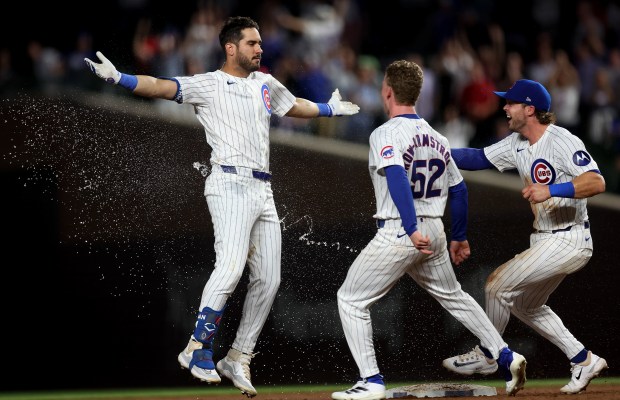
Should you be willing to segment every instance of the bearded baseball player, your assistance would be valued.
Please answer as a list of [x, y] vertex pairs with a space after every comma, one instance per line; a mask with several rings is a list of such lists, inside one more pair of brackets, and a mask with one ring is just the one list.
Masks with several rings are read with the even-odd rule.
[[[252, 384], [249, 366], [257, 340], [274, 301], [281, 277], [281, 228], [273, 197], [269, 159], [269, 131], [271, 115], [305, 118], [355, 115], [359, 110], [358, 105], [342, 101], [337, 88], [328, 103], [316, 103], [293, 96], [274, 76], [259, 71], [262, 52], [259, 25], [248, 17], [231, 17], [226, 21], [219, 35], [220, 43], [226, 58], [224, 65], [217, 71], [191, 76], [164, 78], [120, 73], [109, 60], [97, 51], [101, 64], [85, 59], [92, 71], [102, 79], [125, 88], [140, 96], [165, 99], [193, 105], [197, 118], [204, 127], [206, 139], [212, 150], [210, 161], [212, 173], [207, 177], [204, 190], [214, 229], [216, 259], [214, 268], [203, 290], [194, 330], [185, 349], [178, 356], [178, 362], [195, 377], [208, 383], [221, 383], [220, 373], [230, 380], [248, 397], [256, 396], [257, 392]], [[250, 269], [248, 289], [236, 337], [226, 356], [214, 365], [212, 345], [222, 318], [227, 300], [236, 288], [246, 265]]]
[[[566, 276], [582, 269], [592, 256], [593, 242], [586, 206], [587, 198], [605, 191], [605, 182], [595, 162], [580, 139], [555, 123], [555, 115], [550, 111], [551, 97], [543, 85], [535, 81], [523, 79], [517, 81], [505, 92], [493, 92], [507, 101], [504, 108], [512, 134], [497, 143], [481, 149], [453, 149], [452, 156], [458, 167], [465, 170], [496, 168], [501, 171], [517, 168], [524, 185], [521, 196], [530, 203], [534, 215], [533, 232], [530, 237], [530, 247], [496, 269], [488, 278], [485, 287], [486, 311], [497, 330], [503, 334], [511, 313], [559, 348], [570, 359], [572, 376], [570, 381], [559, 390], [565, 393], [572, 394], [584, 391], [592, 379], [608, 368], [606, 360], [591, 352], [571, 334], [557, 314], [545, 302]], [[459, 374], [487, 373], [486, 366], [494, 363], [475, 348], [469, 353], [444, 360], [443, 366]]]
[[[523, 356], [509, 349], [478, 303], [460, 287], [450, 261], [450, 256], [457, 265], [469, 257], [470, 249], [466, 236], [467, 212], [467, 189], [462, 176], [452, 159], [448, 140], [416, 114], [414, 105], [418, 98], [423, 82], [423, 71], [416, 63], [409, 61], [395, 61], [387, 67], [381, 91], [385, 111], [390, 120], [373, 131], [370, 137], [369, 170], [376, 197], [376, 222], [378, 229], [375, 236], [356, 258], [337, 294], [339, 313], [346, 339], [359, 370], [360, 378], [350, 389], [333, 393], [332, 398], [336, 400], [373, 400], [386, 398], [385, 384], [377, 363], [373, 343], [370, 307], [388, 293], [401, 277], [408, 275], [420, 286], [430, 293], [445, 309], [481, 340], [480, 348], [492, 361], [493, 372], [500, 367], [504, 373], [507, 394], [514, 395], [524, 387], [526, 362]], [[448, 249], [442, 219], [448, 196], [452, 212], [452, 240]]]

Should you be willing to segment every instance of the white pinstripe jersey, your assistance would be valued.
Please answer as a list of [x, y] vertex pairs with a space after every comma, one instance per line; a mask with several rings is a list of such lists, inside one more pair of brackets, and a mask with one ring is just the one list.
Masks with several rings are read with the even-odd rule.
[[[530, 147], [528, 140], [515, 132], [506, 138], [484, 149], [485, 154], [491, 163], [501, 171], [517, 168], [520, 175], [525, 185], [532, 183], [538, 183], [547, 185], [572, 181], [577, 176], [588, 171], [598, 170], [597, 164], [586, 150], [583, 142], [567, 130], [551, 123], [547, 128], [542, 137]], [[535, 216], [533, 227], [537, 230], [548, 230], [561, 229], [587, 220], [587, 200], [568, 198], [552, 197], [544, 202], [532, 205], [532, 210]]]
[[207, 141], [212, 148], [211, 163], [251, 168], [255, 170], [269, 171], [269, 138], [270, 118], [272, 113], [282, 117], [292, 108], [296, 98], [280, 82], [271, 75], [256, 71], [252, 73], [246, 78], [235, 77], [220, 70], [203, 74], [175, 78], [180, 84], [180, 97], [182, 102], [194, 105], [197, 118], [204, 127]]
[[417, 216], [436, 217], [443, 216], [449, 188], [461, 182], [463, 178], [460, 172], [451, 158], [450, 147], [447, 139], [431, 127], [423, 118], [412, 118], [415, 114], [393, 117], [373, 131], [370, 137], [369, 170], [375, 193], [377, 210], [373, 218], [382, 219], [399, 219], [400, 215], [390, 195], [385, 175], [384, 168], [393, 165], [399, 165], [404, 167], [411, 182], [415, 208]]

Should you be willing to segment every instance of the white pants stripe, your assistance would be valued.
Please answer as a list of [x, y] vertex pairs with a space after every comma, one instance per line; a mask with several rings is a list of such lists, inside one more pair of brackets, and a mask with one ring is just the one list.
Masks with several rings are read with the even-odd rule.
[[443, 307], [469, 330], [480, 339], [482, 345], [490, 350], [497, 359], [500, 350], [507, 346], [494, 327], [482, 308], [470, 295], [463, 291], [460, 284], [457, 280], [449, 258], [443, 224], [440, 218], [425, 218], [417, 221], [419, 230], [430, 237], [434, 254], [430, 256], [422, 254], [414, 247], [406, 234], [398, 239], [397, 235], [405, 233], [400, 226], [400, 221], [387, 221], [385, 227], [378, 230], [374, 238], [360, 253], [351, 266], [345, 279], [337, 294], [340, 317], [349, 347], [359, 369], [360, 377], [367, 377], [380, 373], [374, 349], [370, 309], [373, 304], [387, 294], [390, 290], [403, 275], [407, 274], [436, 299]]
[[574, 273], [586, 265], [592, 254], [592, 242], [589, 229], [574, 227], [571, 231], [554, 233], [536, 233], [531, 235], [530, 240], [531, 247], [496, 269], [488, 278], [485, 289], [486, 311], [498, 331], [503, 333], [509, 321], [511, 313], [562, 350], [570, 360], [585, 347], [577, 340], [565, 326], [560, 318], [545, 304], [550, 296], [568, 274]]
[[271, 309], [281, 281], [281, 230], [270, 183], [251, 177], [222, 172], [214, 168], [205, 185], [205, 194], [212, 220], [214, 231], [216, 260], [214, 269], [204, 288], [200, 304], [201, 311], [206, 305], [215, 310], [221, 310], [235, 289], [243, 274], [246, 263], [249, 269], [249, 283], [239, 327], [232, 347], [247, 354], [252, 352]]

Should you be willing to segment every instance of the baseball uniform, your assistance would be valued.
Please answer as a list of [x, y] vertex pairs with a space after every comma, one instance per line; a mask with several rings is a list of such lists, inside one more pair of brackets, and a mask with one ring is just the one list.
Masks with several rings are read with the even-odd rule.
[[[374, 130], [370, 137], [369, 170], [376, 198], [376, 212], [374, 216], [379, 228], [375, 236], [360, 253], [351, 266], [344, 281], [337, 294], [340, 317], [348, 344], [362, 377], [368, 377], [379, 373], [373, 342], [369, 307], [388, 293], [403, 275], [407, 274], [432, 295], [446, 310], [467, 327], [496, 358], [506, 345], [478, 303], [462, 289], [454, 273], [447, 249], [447, 243], [442, 220], [449, 188], [462, 182], [463, 178], [452, 159], [447, 139], [431, 128], [429, 124], [414, 113], [392, 118]], [[417, 227], [422, 234], [430, 236], [432, 255], [425, 255], [414, 247], [407, 233], [403, 230], [401, 218], [388, 189], [384, 169], [394, 165], [404, 167], [411, 184], [417, 218]], [[333, 394], [335, 399], [346, 391]]]
[[[586, 206], [587, 199], [552, 197], [543, 202], [531, 205], [534, 216], [533, 231], [530, 237], [531, 247], [499, 267], [489, 278], [486, 285], [486, 311], [498, 331], [503, 334], [512, 313], [562, 350], [570, 360], [585, 347], [568, 330], [557, 315], [545, 304], [551, 294], [566, 276], [579, 270], [586, 264], [592, 255], [593, 243]], [[598, 166], [586, 150], [582, 141], [564, 128], [550, 124], [543, 135], [533, 146], [517, 132], [484, 149], [485, 156], [500, 171], [516, 168], [525, 185], [536, 183], [547, 185], [569, 182], [579, 175], [589, 171], [598, 171]]]
[[244, 353], [252, 353], [276, 295], [280, 282], [281, 254], [281, 231], [270, 182], [269, 163], [269, 131], [271, 115], [285, 116], [295, 102], [295, 97], [278, 81], [271, 75], [260, 72], [253, 72], [246, 78], [239, 78], [218, 70], [213, 72], [186, 77], [175, 78], [179, 83], [177, 102], [193, 105], [198, 119], [204, 127], [207, 141], [212, 149], [211, 157], [212, 173], [207, 177], [204, 191], [213, 223], [216, 255], [215, 267], [203, 291], [199, 309], [223, 310], [227, 300], [235, 289], [243, 273], [246, 263], [250, 271], [250, 281], [237, 334], [232, 347]]

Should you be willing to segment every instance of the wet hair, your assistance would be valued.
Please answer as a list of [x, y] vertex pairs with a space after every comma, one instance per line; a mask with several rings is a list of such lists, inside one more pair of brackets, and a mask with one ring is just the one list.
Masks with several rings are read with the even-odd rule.
[[219, 38], [220, 44], [224, 51], [226, 43], [233, 43], [236, 45], [238, 45], [243, 36], [241, 31], [248, 28], [254, 28], [259, 30], [259, 25], [255, 21], [248, 17], [237, 16], [235, 17], [229, 17], [226, 21], [219, 34]]
[[423, 73], [421, 67], [413, 61], [400, 60], [392, 62], [386, 69], [385, 76], [387, 86], [391, 87], [394, 93], [396, 101], [400, 104], [414, 106], [419, 97], [423, 82]]

